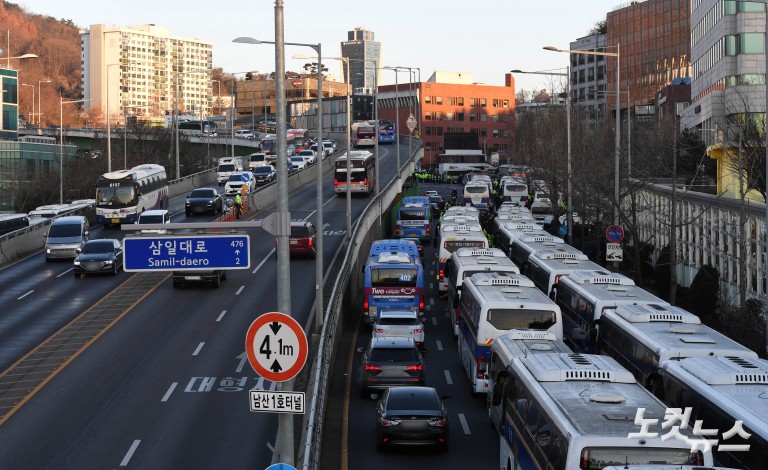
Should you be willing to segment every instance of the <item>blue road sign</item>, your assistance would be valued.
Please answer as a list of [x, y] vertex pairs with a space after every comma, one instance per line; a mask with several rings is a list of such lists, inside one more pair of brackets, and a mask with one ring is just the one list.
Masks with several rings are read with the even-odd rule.
[[266, 470], [296, 470], [296, 468], [288, 464], [281, 463], [277, 463], [277, 464], [270, 465]]
[[153, 271], [209, 271], [215, 269], [248, 269], [250, 264], [249, 236], [245, 234], [231, 235], [182, 235], [155, 237], [127, 237], [123, 239], [124, 261], [124, 270], [128, 272]]

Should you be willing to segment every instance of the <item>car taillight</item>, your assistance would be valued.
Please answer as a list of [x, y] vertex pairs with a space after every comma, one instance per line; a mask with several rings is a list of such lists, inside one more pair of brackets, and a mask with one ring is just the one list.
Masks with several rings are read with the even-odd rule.
[[485, 359], [486, 358], [482, 355], [481, 355], [477, 357], [476, 366], [476, 378], [479, 379], [484, 379]]
[[381, 334], [385, 331], [381, 328], [376, 328], [375, 331], [376, 333]]
[[[401, 420], [390, 420], [383, 417], [381, 417], [379, 421], [382, 426], [395, 426], [399, 424]], [[385, 437], [384, 441], [388, 440]]]
[[401, 231], [399, 227], [396, 227], [396, 230], [395, 234], [397, 237], [401, 236]]
[[445, 270], [441, 269], [439, 271], [439, 279], [442, 279], [444, 276], [444, 271]]
[[431, 229], [430, 225], [427, 225], [426, 229], [426, 233], [429, 234], [430, 234]]
[[555, 278], [554, 283], [554, 285], [558, 285], [559, 281], [559, 277], [561, 276], [557, 275]]
[[429, 425], [434, 426], [445, 426], [447, 422], [447, 418], [440, 418], [436, 419], [432, 419], [428, 421]]
[[368, 182], [367, 178], [364, 178], [363, 183], [363, 185], [367, 187], [368, 186]]
[[313, 246], [313, 240], [314, 239], [310, 238], [308, 240], [308, 246], [311, 247]]
[[[422, 329], [413, 329], [413, 334], [420, 334], [422, 333]], [[381, 331], [376, 331], [379, 332]]]
[[364, 370], [367, 371], [380, 371], [382, 367], [375, 365], [364, 364]]
[[424, 310], [425, 304], [423, 298], [421, 298], [419, 304], [419, 310], [422, 311]]
[[406, 370], [409, 371], [421, 371], [423, 370], [423, 366], [421, 364], [417, 364], [415, 365], [410, 365], [406, 367]]
[[367, 295], [366, 297], [365, 295], [364, 300], [363, 308], [366, 312], [369, 308], [369, 303]]

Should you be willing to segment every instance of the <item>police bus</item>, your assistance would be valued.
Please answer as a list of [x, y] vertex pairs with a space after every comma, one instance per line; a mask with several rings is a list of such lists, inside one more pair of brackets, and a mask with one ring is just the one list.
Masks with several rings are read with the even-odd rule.
[[768, 461], [768, 409], [766, 405], [768, 385], [768, 360], [762, 359], [718, 356], [688, 358], [677, 361], [667, 361], [662, 366], [664, 401], [671, 407], [691, 410], [689, 422], [703, 421], [702, 428], [715, 430], [716, 435], [708, 436], [713, 439], [724, 438], [723, 434], [728, 432], [729, 438], [720, 440], [713, 448], [715, 463], [719, 465], [749, 470], [764, 470]]
[[555, 292], [555, 301], [562, 310], [566, 336], [565, 340], [575, 352], [596, 352], [595, 336], [596, 332], [595, 326], [604, 311], [621, 305], [642, 304], [653, 304], [667, 307], [668, 303], [635, 285], [631, 279], [623, 275], [602, 270], [590, 271], [576, 271], [559, 280]]
[[549, 234], [541, 230], [541, 227], [534, 223], [532, 219], [526, 220], [517, 220], [513, 221], [500, 219], [497, 215], [494, 222], [494, 227], [492, 231], [494, 235], [494, 245], [503, 250], [510, 257], [512, 245], [515, 239], [528, 235], [539, 235], [543, 237], [550, 236]]
[[369, 251], [368, 262], [369, 263], [375, 262], [382, 253], [393, 252], [402, 252], [406, 253], [411, 257], [414, 262], [421, 262], [421, 254], [415, 241], [404, 239], [382, 239], [373, 242]]
[[410, 196], [402, 199], [397, 213], [396, 230], [395, 235], [400, 238], [418, 238], [424, 240], [429, 240], [432, 236], [431, 232], [432, 224], [432, 214], [430, 202], [428, 197], [420, 196]]
[[578, 250], [565, 244], [563, 239], [550, 234], [547, 232], [541, 231], [537, 233], [527, 233], [523, 236], [514, 238], [510, 244], [508, 250], [509, 256], [518, 266], [523, 271], [526, 269], [528, 257], [535, 252], [546, 249], [561, 248], [568, 246], [571, 251], [578, 251]]
[[451, 255], [447, 262], [444, 274], [448, 284], [448, 301], [454, 313], [453, 318], [453, 335], [458, 337], [459, 310], [459, 300], [461, 288], [465, 279], [475, 274], [483, 272], [504, 272], [514, 274], [520, 274], [519, 268], [500, 250], [495, 248], [482, 249], [461, 248]]
[[720, 356], [758, 358], [757, 354], [719, 332], [701, 323], [699, 317], [678, 307], [666, 305], [644, 304], [646, 305], [623, 305], [603, 311], [600, 320], [600, 324], [597, 334], [597, 348], [599, 353], [611, 356], [634, 375], [637, 381], [656, 393], [661, 387], [661, 378], [659, 371], [663, 363], [670, 360], [678, 360], [689, 357], [699, 357]]
[[492, 342], [511, 329], [540, 331], [553, 333], [559, 341], [563, 339], [563, 327], [560, 309], [549, 299], [540, 292], [527, 277], [519, 274], [499, 273], [479, 273], [464, 280], [459, 305], [460, 310], [458, 344], [459, 358], [469, 379], [473, 393], [488, 393], [488, 383], [486, 368]]
[[523, 177], [502, 177], [500, 184], [503, 200], [504, 201], [509, 201], [524, 205], [527, 203], [529, 193], [527, 183]]
[[447, 278], [445, 276], [445, 266], [452, 253], [461, 248], [485, 249], [489, 247], [488, 240], [479, 224], [441, 224], [439, 232], [440, 237], [438, 251], [438, 271], [437, 275], [438, 287], [440, 293], [446, 293], [448, 288]]
[[604, 269], [599, 265], [589, 260], [587, 256], [580, 252], [575, 253], [570, 250], [564, 249], [557, 248], [541, 250], [529, 256], [525, 273], [543, 293], [544, 292], [548, 297], [558, 285], [560, 278], [568, 275], [576, 271], [591, 270], [599, 270]]
[[[498, 372], [491, 399], [491, 405], [501, 407], [499, 469], [573, 469], [584, 470], [601, 469], [613, 465], [623, 468], [627, 465], [655, 464], [711, 466], [713, 461], [711, 452], [702, 450], [704, 441], [691, 443], [680, 438], [662, 438], [670, 429], [662, 428], [666, 413], [665, 405], [636, 382], [633, 376], [610, 357], [584, 354], [549, 353], [528, 355], [522, 358], [513, 358], [504, 371]], [[687, 428], [680, 427], [679, 435], [694, 441], [699, 439]], [[639, 409], [644, 410], [642, 417], [651, 421], [642, 427], [635, 422]]]
[[[509, 376], [507, 369], [514, 359], [521, 359], [533, 354], [568, 353], [572, 352], [562, 340], [557, 338], [555, 334], [548, 332], [525, 330], [511, 330], [495, 339], [491, 346], [491, 350], [486, 373], [489, 383], [488, 391], [501, 390]], [[488, 393], [486, 402], [489, 418], [495, 429], [501, 430], [502, 417], [503, 411], [500, 400], [494, 400], [494, 393]], [[497, 387], [499, 383], [503, 385]]]

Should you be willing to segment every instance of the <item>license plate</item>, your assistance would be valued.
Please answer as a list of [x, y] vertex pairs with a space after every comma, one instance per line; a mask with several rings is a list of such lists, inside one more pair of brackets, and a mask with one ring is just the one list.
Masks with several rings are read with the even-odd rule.
[[185, 280], [202, 280], [202, 277], [200, 276], [185, 276]]
[[110, 220], [112, 221], [111, 222], [116, 224], [119, 223], [120, 223], [120, 219], [114, 218]]
[[297, 240], [290, 240], [290, 245], [298, 245], [299, 243], [299, 241]]

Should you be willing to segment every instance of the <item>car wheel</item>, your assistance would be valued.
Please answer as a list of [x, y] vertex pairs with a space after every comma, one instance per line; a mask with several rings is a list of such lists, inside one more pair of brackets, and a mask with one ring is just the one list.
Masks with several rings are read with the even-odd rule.
[[185, 211], [185, 215], [188, 217], [192, 216], [191, 215], [191, 212], [189, 211]]
[[112, 276], [116, 276], [118, 271], [118, 268], [116, 262], [113, 265], [111, 273]]
[[80, 273], [75, 272], [74, 275], [74, 276], [76, 279], [80, 279], [81, 277]]
[[227, 275], [226, 271], [225, 271], [221, 273], [221, 280], [225, 280], [227, 279]]
[[46, 263], [50, 263], [51, 261], [51, 259], [47, 257], [45, 257], [45, 259]]
[[212, 284], [214, 288], [220, 288], [221, 284], [221, 279], [217, 272], [217, 274], [214, 279]]

